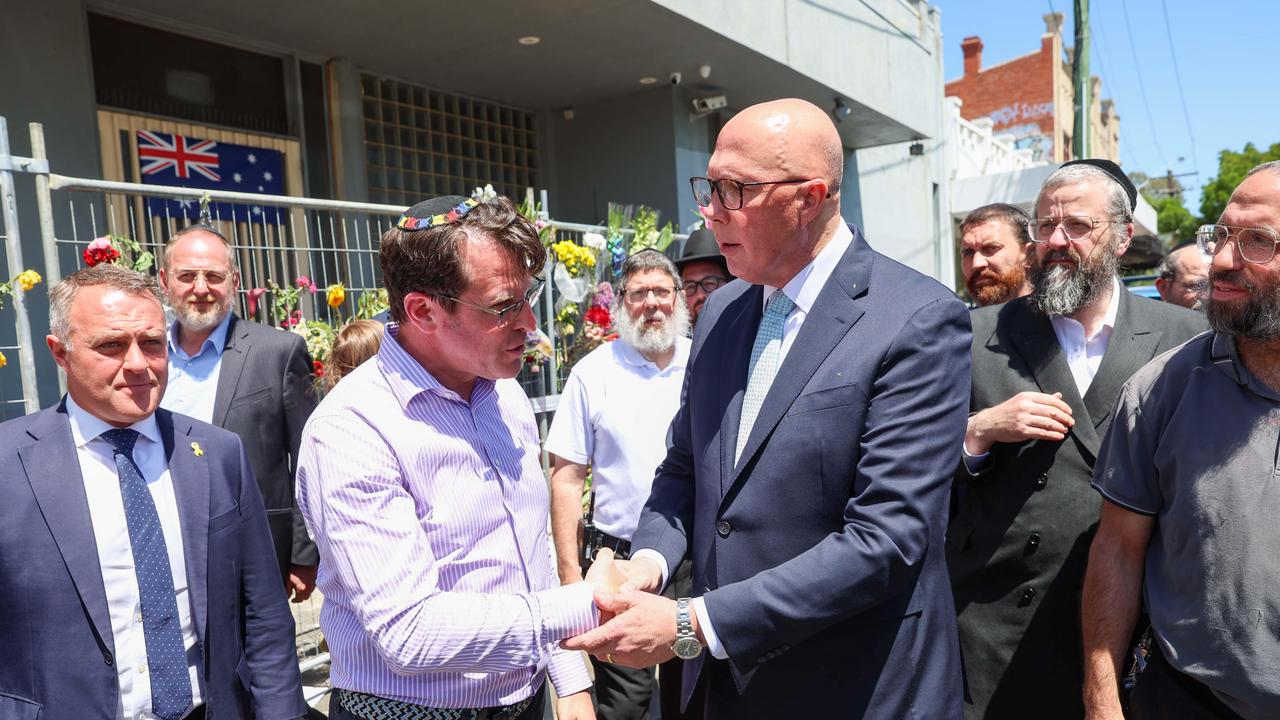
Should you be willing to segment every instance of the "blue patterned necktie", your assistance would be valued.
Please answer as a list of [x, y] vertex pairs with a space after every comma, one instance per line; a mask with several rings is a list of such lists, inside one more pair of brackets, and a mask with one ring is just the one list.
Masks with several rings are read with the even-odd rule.
[[736, 467], [764, 400], [778, 370], [784, 325], [787, 317], [796, 304], [780, 290], [776, 290], [767, 302], [754, 343], [748, 369], [748, 380], [741, 413], [734, 459]]
[[151, 494], [131, 454], [140, 433], [131, 429], [112, 429], [100, 435], [111, 444], [119, 477], [138, 584], [152, 699], [152, 712], [162, 720], [178, 720], [192, 703], [192, 692], [168, 552], [158, 514]]

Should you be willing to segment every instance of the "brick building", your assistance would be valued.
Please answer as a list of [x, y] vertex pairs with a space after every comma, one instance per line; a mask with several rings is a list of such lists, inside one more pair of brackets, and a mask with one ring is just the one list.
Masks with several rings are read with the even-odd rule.
[[[991, 118], [994, 133], [1012, 135], [1016, 149], [1031, 149], [1034, 161], [1059, 163], [1072, 159], [1074, 89], [1071, 80], [1070, 48], [1064, 48], [1061, 32], [1062, 13], [1044, 15], [1046, 28], [1038, 51], [983, 69], [982, 64], [982, 42], [979, 36], [967, 37], [961, 43], [964, 59], [964, 76], [945, 84], [945, 95], [961, 99], [961, 116], [967, 120]], [[1089, 155], [1119, 161], [1119, 119], [1112, 100], [1099, 100], [1101, 80], [1094, 75], [1092, 81], [1091, 136]]]

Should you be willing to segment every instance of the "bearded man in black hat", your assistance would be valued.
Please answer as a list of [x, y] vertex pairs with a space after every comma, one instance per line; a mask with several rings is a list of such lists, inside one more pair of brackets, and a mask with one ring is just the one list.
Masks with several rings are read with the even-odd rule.
[[971, 409], [956, 480], [956, 499], [948, 535], [947, 557], [957, 607], [967, 687], [966, 718], [1006, 718], [1031, 712], [1037, 718], [1082, 718], [1080, 596], [1089, 545], [1099, 517], [1100, 503], [1090, 484], [1094, 462], [1122, 384], [1149, 360], [1207, 329], [1201, 314], [1129, 294], [1117, 280], [1118, 260], [1132, 241], [1136, 188], [1115, 162], [1091, 159], [1068, 162], [1045, 179], [1029, 228], [1032, 245], [1028, 255], [1032, 294], [1001, 305], [973, 310], [973, 367]]
[[675, 262], [680, 274], [691, 323], [696, 324], [697, 319], [703, 305], [711, 293], [734, 278], [728, 269], [726, 260], [720, 252], [714, 234], [708, 228], [702, 228], [691, 233], [685, 244], [681, 257]]

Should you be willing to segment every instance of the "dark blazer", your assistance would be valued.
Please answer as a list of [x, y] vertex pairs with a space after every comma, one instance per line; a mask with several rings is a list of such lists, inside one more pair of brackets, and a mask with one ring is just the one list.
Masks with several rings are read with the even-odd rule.
[[305, 342], [299, 335], [238, 318], [232, 315], [222, 358], [212, 420], [213, 424], [231, 431], [240, 437], [263, 496], [278, 562], [283, 573], [292, 565], [314, 565], [318, 563], [318, 554], [294, 501], [294, 473], [304, 425], [317, 404], [313, 381], [313, 369]]
[[1082, 399], [1049, 320], [1025, 298], [973, 311], [973, 412], [995, 406], [1022, 391], [1062, 392], [1076, 423], [1064, 442], [996, 443], [980, 477], [972, 478], [961, 464], [956, 480], [958, 501], [948, 537], [948, 560], [958, 609], [968, 693], [967, 717], [1016, 717], [1033, 707], [1038, 718], [1082, 718], [1081, 690], [1083, 675], [1079, 605], [1085, 562], [1100, 510], [1100, 496], [1089, 487], [1100, 437], [1105, 435], [1122, 384], [1153, 357], [1175, 347], [1208, 328], [1202, 313], [1143, 298], [1121, 290], [1115, 324], [1098, 371]]
[[[66, 408], [59, 406], [0, 424], [0, 552], [0, 719], [114, 718], [118, 703], [118, 686], [112, 630], [88, 504]], [[280, 588], [261, 499], [237, 437], [197, 420], [160, 409], [156, 414], [177, 499], [196, 630], [203, 650], [205, 699], [210, 718], [296, 718], [306, 713], [295, 650], [293, 620]], [[198, 442], [204, 454], [197, 456], [190, 443]]]
[[695, 595], [703, 595], [710, 620], [729, 657], [728, 663], [709, 660], [709, 652], [685, 665], [686, 701], [700, 673], [706, 672], [708, 712], [723, 718], [958, 718], [961, 712], [961, 682], [954, 611], [942, 551], [954, 450], [962, 440], [969, 387], [969, 316], [963, 304], [945, 287], [872, 250], [855, 228], [853, 241], [816, 300], [770, 388], [736, 469], [733, 459], [750, 354], [762, 313], [763, 287], [736, 280], [710, 296], [697, 327], [680, 409], [672, 423], [668, 454], [659, 468], [632, 545], [661, 551], [670, 569], [691, 553]]

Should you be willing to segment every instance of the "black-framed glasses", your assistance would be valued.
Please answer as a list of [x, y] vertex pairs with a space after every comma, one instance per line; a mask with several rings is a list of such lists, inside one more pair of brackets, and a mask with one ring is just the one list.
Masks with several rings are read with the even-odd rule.
[[1074, 241], [1083, 239], [1099, 226], [1113, 223], [1122, 220], [1118, 218], [1110, 218], [1098, 220], [1088, 216], [1068, 216], [1060, 218], [1033, 218], [1028, 224], [1028, 230], [1032, 241], [1038, 243], [1050, 240], [1060, 226], [1068, 240]]
[[1216, 224], [1207, 224], [1199, 227], [1196, 234], [1197, 244], [1202, 252], [1211, 257], [1228, 244], [1230, 240], [1235, 239], [1239, 255], [1246, 261], [1257, 264], [1264, 264], [1269, 262], [1275, 257], [1277, 245], [1280, 241], [1274, 231], [1264, 228], [1246, 228]]
[[727, 278], [720, 276], [707, 276], [698, 281], [691, 281], [683, 283], [683, 292], [687, 295], [694, 295], [700, 287], [705, 294], [710, 294], [723, 285], [728, 282]]
[[808, 182], [815, 178], [797, 178], [773, 181], [743, 182], [731, 179], [723, 179], [715, 180], [705, 177], [691, 177], [690, 182], [696, 203], [702, 207], [710, 207], [713, 192], [719, 195], [722, 206], [728, 210], [736, 210], [742, 208], [743, 198], [743, 189], [747, 187]]
[[628, 289], [624, 296], [627, 302], [633, 304], [639, 304], [645, 302], [651, 292], [659, 302], [670, 302], [678, 288], [665, 286], [659, 286], [657, 287]]
[[506, 324], [519, 315], [526, 305], [531, 306], [537, 302], [545, 287], [545, 280], [541, 278], [535, 278], [534, 283], [522, 298], [504, 307], [497, 309], [476, 304], [450, 295], [438, 294], [438, 297], [450, 300], [484, 312], [496, 318], [499, 324]]

